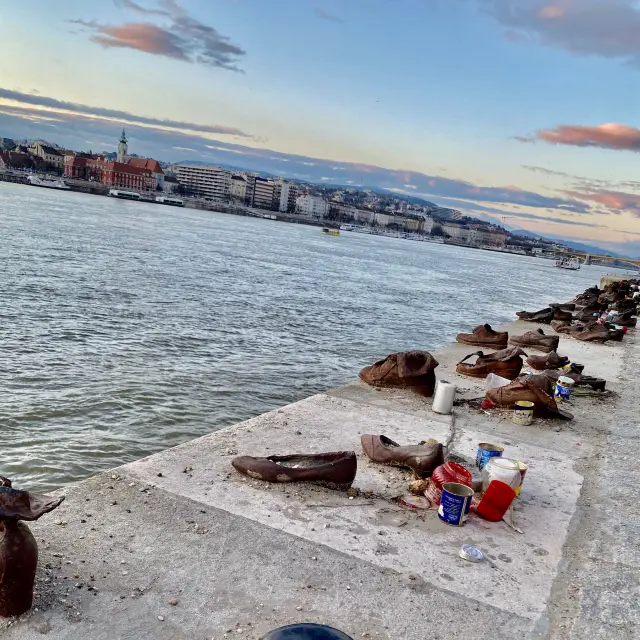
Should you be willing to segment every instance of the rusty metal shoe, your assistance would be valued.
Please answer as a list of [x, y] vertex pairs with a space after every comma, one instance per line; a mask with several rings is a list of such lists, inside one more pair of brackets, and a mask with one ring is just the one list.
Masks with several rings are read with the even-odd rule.
[[583, 326], [581, 330], [570, 331], [570, 335], [578, 340], [590, 342], [600, 342], [602, 343], [608, 340], [617, 340], [619, 335], [624, 335], [623, 329], [616, 332], [617, 331], [608, 329], [605, 325], [593, 322]]
[[429, 477], [434, 469], [444, 463], [443, 445], [437, 442], [414, 445], [402, 446], [383, 435], [376, 435], [366, 434], [361, 436], [361, 442], [364, 453], [373, 461], [378, 463], [396, 466], [407, 467], [413, 470], [420, 477]]
[[604, 310], [602, 305], [592, 305], [583, 309], [576, 313], [574, 319], [583, 322], [590, 322], [594, 321], [599, 318], [603, 311]]
[[461, 333], [456, 336], [456, 342], [476, 346], [486, 347], [498, 349], [503, 349], [507, 347], [508, 341], [508, 332], [497, 332], [488, 324], [476, 326], [472, 333]]
[[558, 321], [569, 322], [573, 321], [573, 312], [559, 308], [554, 310], [552, 320]]
[[554, 309], [560, 309], [564, 311], [575, 311], [576, 308], [576, 304], [572, 302], [573, 303], [552, 303], [548, 306]]
[[549, 392], [552, 382], [543, 376], [524, 376], [515, 380], [508, 385], [498, 388], [490, 389], [486, 394], [486, 399], [496, 406], [508, 408], [512, 408], [517, 401], [528, 401], [534, 403], [534, 415], [540, 417], [564, 419], [573, 419], [573, 415], [559, 408], [554, 398]]
[[534, 322], [544, 323], [548, 324], [554, 319], [555, 309], [551, 307], [547, 307], [547, 308], [534, 312], [521, 311], [516, 313], [519, 319]]
[[553, 336], [545, 334], [541, 328], [536, 331], [531, 331], [519, 336], [511, 336], [508, 343], [526, 348], [547, 352], [555, 351], [559, 345], [559, 336]]
[[363, 368], [359, 375], [364, 382], [374, 387], [408, 388], [422, 395], [429, 397], [433, 395], [436, 381], [434, 370], [439, 364], [432, 355], [425, 351], [409, 351], [392, 354], [370, 366]]
[[21, 615], [30, 609], [32, 605], [38, 558], [38, 548], [36, 540], [24, 521], [34, 521], [58, 507], [65, 498], [34, 494], [12, 488], [10, 480], [0, 477], [0, 617], [8, 617]]
[[578, 324], [572, 325], [571, 323], [558, 321], [552, 321], [551, 324], [552, 329], [558, 333], [567, 334], [577, 331], [581, 331], [583, 328], [583, 324]]
[[552, 351], [546, 355], [534, 356], [529, 356], [525, 362], [532, 368], [539, 371], [553, 370], [561, 368], [568, 364], [570, 361], [568, 357], [561, 356], [560, 357], [556, 351]]
[[64, 497], [56, 498], [44, 495], [35, 494], [22, 490], [12, 489], [10, 482], [3, 478], [0, 487], [0, 521], [34, 521], [38, 519], [43, 515], [55, 509], [64, 501]]
[[232, 460], [232, 466], [242, 474], [254, 479], [275, 483], [308, 482], [332, 489], [347, 491], [351, 486], [357, 471], [357, 461], [355, 452], [350, 451], [313, 454], [299, 454], [280, 456], [259, 457], [241, 456]]
[[[527, 355], [521, 348], [513, 347], [485, 355], [482, 351], [476, 352], [467, 356], [457, 363], [456, 372], [461, 375], [478, 378], [485, 378], [491, 373], [512, 380], [518, 377], [523, 367], [523, 361], [521, 356]], [[474, 356], [478, 356], [476, 362], [472, 364], [465, 361]]]

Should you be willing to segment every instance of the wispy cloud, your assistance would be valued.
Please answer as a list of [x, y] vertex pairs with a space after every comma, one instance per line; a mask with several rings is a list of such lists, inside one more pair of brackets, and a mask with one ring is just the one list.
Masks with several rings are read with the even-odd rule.
[[538, 131], [532, 138], [553, 144], [582, 147], [595, 147], [604, 149], [640, 152], [640, 129], [619, 123], [608, 123], [594, 126], [576, 125], [562, 125], [555, 128]]
[[618, 60], [640, 68], [640, 8], [636, 0], [462, 0], [477, 4], [505, 28], [505, 34], [513, 39], [521, 39], [564, 50], [574, 54]]
[[336, 23], [344, 23], [344, 20], [334, 15], [330, 14], [326, 12], [320, 8], [315, 8], [315, 12], [318, 17], [323, 20]]
[[36, 114], [48, 110], [55, 112], [64, 112], [131, 123], [137, 123], [154, 127], [169, 129], [175, 129], [203, 134], [210, 134], [234, 136], [248, 138], [254, 137], [237, 128], [220, 125], [206, 125], [189, 122], [155, 118], [135, 115], [129, 112], [63, 101], [50, 97], [23, 93], [0, 88], [0, 103], [8, 102], [13, 106]]
[[244, 73], [237, 63], [247, 54], [243, 48], [230, 42], [230, 38], [219, 33], [216, 29], [189, 16], [179, 4], [172, 0], [164, 0], [160, 4], [161, 8], [148, 8], [132, 0], [120, 0], [117, 4], [124, 8], [146, 15], [157, 15], [164, 18], [164, 24], [160, 25], [149, 22], [129, 22], [118, 25], [103, 24], [95, 21], [71, 20], [90, 34], [90, 39], [105, 48], [126, 48], [187, 62]]
[[640, 217], [640, 195], [617, 191], [603, 190], [597, 190], [590, 192], [571, 191], [567, 193], [576, 198], [587, 201], [593, 202], [604, 207], [606, 212], [613, 212], [619, 214], [625, 212], [630, 213], [636, 217]]

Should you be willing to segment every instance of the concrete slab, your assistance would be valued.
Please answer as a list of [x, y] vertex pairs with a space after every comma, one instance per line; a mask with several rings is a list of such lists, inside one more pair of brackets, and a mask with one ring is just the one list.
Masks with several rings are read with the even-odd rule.
[[530, 621], [433, 586], [414, 574], [401, 573], [374, 565], [307, 540], [160, 489], [140, 491], [141, 485], [125, 475], [104, 474], [66, 489], [67, 500], [56, 514], [67, 525], [55, 525], [52, 518], [31, 525], [41, 547], [36, 609], [17, 621], [0, 621], [0, 635], [7, 640], [206, 640], [232, 638], [258, 639], [277, 626], [304, 621], [334, 625], [358, 639], [411, 640], [488, 637], [509, 640], [515, 635], [525, 637]]
[[[488, 604], [498, 601], [505, 610], [523, 617], [536, 618], [544, 609], [568, 526], [580, 492], [581, 476], [572, 470], [572, 461], [564, 455], [522, 443], [512, 443], [506, 447], [506, 453], [531, 462], [527, 485], [515, 516], [525, 535], [516, 534], [503, 523], [493, 524], [472, 518], [463, 529], [449, 528], [438, 520], [434, 511], [420, 517], [397, 506], [392, 499], [406, 493], [411, 474], [368, 462], [362, 454], [358, 454], [359, 470], [354, 486], [365, 495], [350, 499], [344, 495], [296, 485], [276, 486], [244, 478], [230, 469], [230, 453], [265, 455], [276, 453], [319, 452], [329, 449], [361, 451], [359, 436], [364, 433], [384, 433], [398, 442], [415, 442], [433, 437], [446, 443], [450, 432], [440, 423], [378, 407], [374, 407], [324, 395], [318, 395], [234, 427], [123, 467], [121, 472], [175, 494], [182, 495], [370, 562], [403, 573], [415, 573], [430, 584]], [[495, 568], [462, 562], [457, 553], [461, 545], [470, 541], [481, 547], [495, 563]], [[453, 453], [473, 461], [478, 442], [486, 441], [487, 435], [474, 430], [460, 434]], [[193, 474], [181, 473], [188, 466], [194, 466]]]

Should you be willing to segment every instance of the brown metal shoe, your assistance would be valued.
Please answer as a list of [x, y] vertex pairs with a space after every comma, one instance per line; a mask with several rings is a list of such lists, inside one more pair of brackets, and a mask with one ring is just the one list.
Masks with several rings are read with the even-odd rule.
[[365, 454], [373, 461], [378, 463], [411, 468], [418, 476], [425, 477], [430, 476], [434, 469], [444, 463], [443, 445], [438, 442], [415, 445], [402, 446], [383, 435], [376, 435], [366, 434], [361, 436], [362, 447]]
[[516, 313], [519, 319], [532, 322], [549, 323], [554, 317], [555, 309], [548, 307], [547, 308], [534, 312], [521, 311]]
[[508, 343], [508, 332], [496, 332], [488, 323], [475, 328], [472, 333], [461, 333], [456, 336], [456, 341], [460, 343], [476, 346], [487, 347], [498, 349], [506, 348]]
[[554, 309], [553, 317], [552, 319], [557, 321], [570, 322], [573, 320], [573, 312], [559, 308]]
[[571, 331], [570, 335], [578, 340], [590, 342], [600, 342], [602, 343], [608, 340], [622, 339], [622, 337], [618, 338], [619, 335], [624, 335], [623, 331], [610, 330], [604, 325], [593, 322], [583, 326], [581, 330]]
[[550, 392], [552, 382], [543, 376], [524, 376], [503, 387], [491, 389], [486, 393], [486, 399], [496, 406], [508, 408], [512, 408], [517, 401], [528, 401], [534, 403], [534, 414], [540, 417], [567, 419], [573, 419], [573, 415], [559, 408], [554, 398]]
[[359, 375], [364, 382], [375, 387], [408, 388], [422, 395], [429, 397], [433, 395], [436, 381], [434, 370], [439, 364], [432, 355], [425, 351], [409, 351], [392, 354], [370, 366], [363, 368]]
[[302, 482], [309, 482], [333, 489], [346, 491], [350, 488], [356, 475], [357, 467], [357, 461], [355, 451], [313, 454], [300, 454], [281, 456], [257, 457], [241, 456], [232, 460], [233, 467], [242, 474], [254, 479], [275, 483]]
[[534, 369], [540, 371], [552, 370], [561, 368], [570, 362], [568, 357], [561, 356], [560, 357], [556, 351], [552, 351], [546, 355], [534, 356], [529, 356], [526, 361], [527, 364]]
[[579, 324], [573, 325], [571, 323], [558, 321], [552, 321], [551, 324], [552, 329], [558, 333], [569, 334], [576, 330], [582, 330], [583, 325]]
[[536, 331], [531, 331], [519, 336], [511, 336], [508, 343], [526, 348], [547, 352], [555, 351], [559, 345], [559, 336], [553, 336], [545, 334], [541, 328]]
[[[527, 355], [523, 350], [517, 347], [512, 347], [486, 355], [481, 351], [468, 355], [456, 365], [456, 373], [463, 375], [478, 378], [484, 378], [493, 373], [502, 377], [512, 380], [518, 377], [522, 369], [523, 364], [522, 357]], [[477, 361], [473, 364], [464, 362], [473, 356], [477, 356]]]

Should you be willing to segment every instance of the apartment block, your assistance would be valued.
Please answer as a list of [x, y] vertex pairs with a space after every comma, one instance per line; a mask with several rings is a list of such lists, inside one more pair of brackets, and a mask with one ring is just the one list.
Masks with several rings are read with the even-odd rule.
[[196, 195], [204, 198], [229, 200], [231, 193], [231, 185], [232, 173], [219, 167], [180, 164], [175, 166], [175, 171], [177, 178], [182, 185]]

